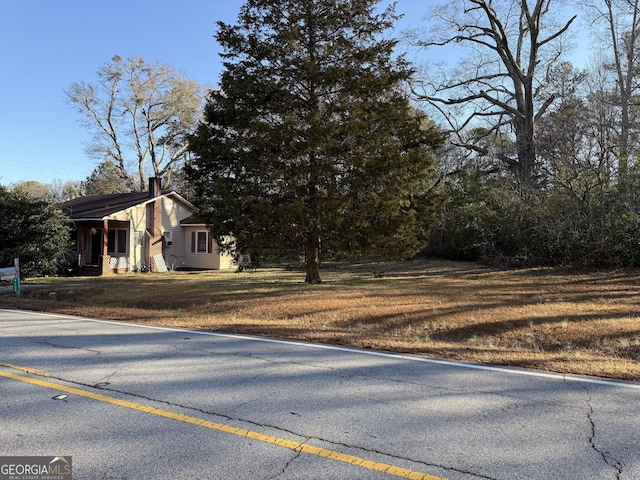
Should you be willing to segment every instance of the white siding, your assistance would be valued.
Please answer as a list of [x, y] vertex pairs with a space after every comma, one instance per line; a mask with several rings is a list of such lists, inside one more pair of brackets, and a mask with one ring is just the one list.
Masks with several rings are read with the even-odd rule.
[[[171, 231], [171, 245], [164, 243], [164, 257], [168, 268], [175, 269], [222, 269], [234, 267], [232, 255], [219, 255], [215, 241], [212, 242], [211, 251], [204, 253], [191, 252], [191, 232], [207, 230], [205, 226], [181, 226], [180, 221], [191, 216], [193, 212], [192, 208], [175, 197], [169, 195], [158, 198], [162, 202], [161, 215], [162, 232]], [[145, 265], [145, 234], [147, 227], [147, 209], [145, 203], [112, 216], [110, 220], [125, 222], [129, 225], [129, 252], [128, 267], [133, 270], [139, 270], [149, 266]], [[125, 260], [118, 260], [118, 265], [125, 265]]]
[[[184, 263], [183, 268], [194, 269], [202, 268], [205, 269], [224, 269], [233, 267], [233, 257], [229, 255], [221, 255], [218, 250], [215, 240], [208, 242], [212, 249], [206, 253], [199, 253], [194, 250], [192, 243], [192, 235], [198, 232], [202, 232], [207, 230], [205, 226], [199, 226], [189, 225], [182, 228], [185, 245], [184, 254]], [[209, 239], [211, 234], [207, 231]]]
[[134, 207], [119, 213], [113, 216], [112, 220], [127, 222], [129, 226], [129, 253], [128, 268], [133, 271], [140, 271], [144, 266], [144, 243], [140, 238], [144, 238], [144, 234], [146, 227], [146, 210], [144, 205]]
[[180, 221], [189, 217], [193, 213], [191, 208], [181, 202], [173, 200], [171, 197], [163, 198], [162, 215], [162, 232], [171, 231], [172, 240], [171, 245], [165, 243], [164, 256], [168, 268], [175, 269], [186, 268], [186, 259], [184, 255], [185, 247], [185, 239], [183, 229], [180, 225]]

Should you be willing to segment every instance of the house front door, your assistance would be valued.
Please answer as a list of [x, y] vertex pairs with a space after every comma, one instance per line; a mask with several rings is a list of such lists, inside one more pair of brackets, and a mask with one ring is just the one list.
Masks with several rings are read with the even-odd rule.
[[91, 229], [86, 230], [86, 235], [84, 245], [84, 256], [87, 265], [100, 265], [100, 256], [102, 253], [102, 229], [89, 228]]

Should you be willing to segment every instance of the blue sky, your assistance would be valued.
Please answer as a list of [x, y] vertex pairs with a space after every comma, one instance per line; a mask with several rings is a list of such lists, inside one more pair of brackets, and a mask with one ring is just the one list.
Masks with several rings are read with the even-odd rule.
[[[87, 131], [79, 125], [77, 113], [63, 101], [63, 92], [73, 82], [94, 82], [99, 67], [117, 54], [124, 58], [137, 54], [149, 61], [160, 61], [184, 72], [186, 77], [196, 79], [203, 85], [216, 85], [221, 69], [218, 47], [213, 37], [218, 19], [233, 24], [243, 0], [154, 0], [116, 0], [102, 1], [80, 0], [0, 0], [0, 63], [2, 70], [0, 77], [0, 184], [5, 185], [30, 179], [49, 184], [54, 180], [84, 180], [96, 166], [97, 161], [86, 156], [84, 146], [89, 138]], [[398, 0], [397, 12], [406, 16], [399, 27], [416, 26], [435, 0]]]
[[213, 37], [216, 21], [234, 22], [242, 0], [183, 0], [179, 2], [163, 0], [120, 0], [98, 1], [76, 0], [0, 0], [0, 61], [3, 73], [0, 78], [0, 185], [25, 180], [36, 180], [46, 184], [56, 180], [84, 180], [96, 166], [96, 161], [85, 156], [84, 145], [90, 139], [87, 131], [78, 124], [78, 115], [64, 102], [63, 92], [74, 81], [95, 81], [97, 69], [116, 54], [124, 58], [138, 54], [150, 61], [158, 60], [184, 72], [187, 77], [196, 79], [203, 84], [215, 84], [220, 72], [217, 46]]

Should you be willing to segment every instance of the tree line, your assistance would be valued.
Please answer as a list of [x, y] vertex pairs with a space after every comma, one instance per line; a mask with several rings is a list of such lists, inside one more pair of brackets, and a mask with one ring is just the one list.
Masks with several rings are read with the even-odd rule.
[[[412, 63], [397, 53], [400, 40], [390, 34], [398, 20], [393, 4], [383, 10], [377, 0], [246, 0], [234, 24], [219, 23], [215, 36], [222, 49], [223, 72], [218, 85], [202, 97], [202, 87], [165, 64], [116, 57], [102, 66], [94, 83], [74, 82], [64, 94], [93, 136], [86, 152], [100, 164], [74, 194], [121, 192], [143, 189], [147, 175], [162, 176], [179, 190], [187, 191], [223, 247], [244, 253], [256, 266], [266, 259], [300, 255], [310, 284], [320, 281], [319, 265], [324, 259], [376, 255], [395, 260], [422, 253], [469, 260], [483, 259], [513, 265], [637, 266], [640, 262], [639, 135], [638, 0], [583, 0], [571, 7], [559, 0], [452, 0], [429, 10], [421, 28], [403, 34], [402, 43], [424, 51], [425, 65]], [[596, 48], [590, 65], [571, 64], [571, 41], [586, 22]], [[441, 48], [456, 54], [457, 64], [435, 62]]]
[[[582, 8], [568, 15], [560, 2], [551, 0], [490, 2], [482, 0], [456, 1], [436, 10], [428, 36], [412, 39], [418, 45], [429, 47], [454, 43], [467, 47], [464, 67], [442, 76], [434, 69], [414, 87], [418, 97], [431, 106], [431, 111], [449, 127], [452, 137], [440, 166], [446, 204], [426, 251], [451, 257], [471, 259], [490, 258], [517, 264], [561, 264], [599, 266], [638, 266], [640, 259], [640, 217], [638, 191], [638, 62], [638, 2], [634, 0], [584, 0]], [[587, 67], [579, 69], [567, 60], [566, 50], [578, 12], [592, 27], [592, 38], [600, 43]]]

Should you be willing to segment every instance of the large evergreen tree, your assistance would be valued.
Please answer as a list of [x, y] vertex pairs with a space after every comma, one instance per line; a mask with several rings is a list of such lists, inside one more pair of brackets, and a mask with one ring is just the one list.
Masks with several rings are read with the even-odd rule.
[[441, 133], [427, 117], [411, 108], [403, 88], [412, 71], [402, 58], [394, 59], [395, 41], [384, 36], [397, 18], [392, 7], [378, 14], [376, 0], [248, 0], [240, 11], [236, 25], [218, 24], [217, 40], [223, 47], [224, 70], [219, 90], [210, 93], [203, 121], [190, 143], [194, 158], [186, 170], [195, 187], [200, 214], [219, 238], [220, 246], [248, 255], [253, 263], [288, 253], [305, 254], [307, 283], [320, 283], [319, 260], [343, 255], [380, 254], [388, 258], [403, 258], [415, 253], [424, 245], [435, 206], [430, 184], [433, 164], [431, 152], [441, 144]]

